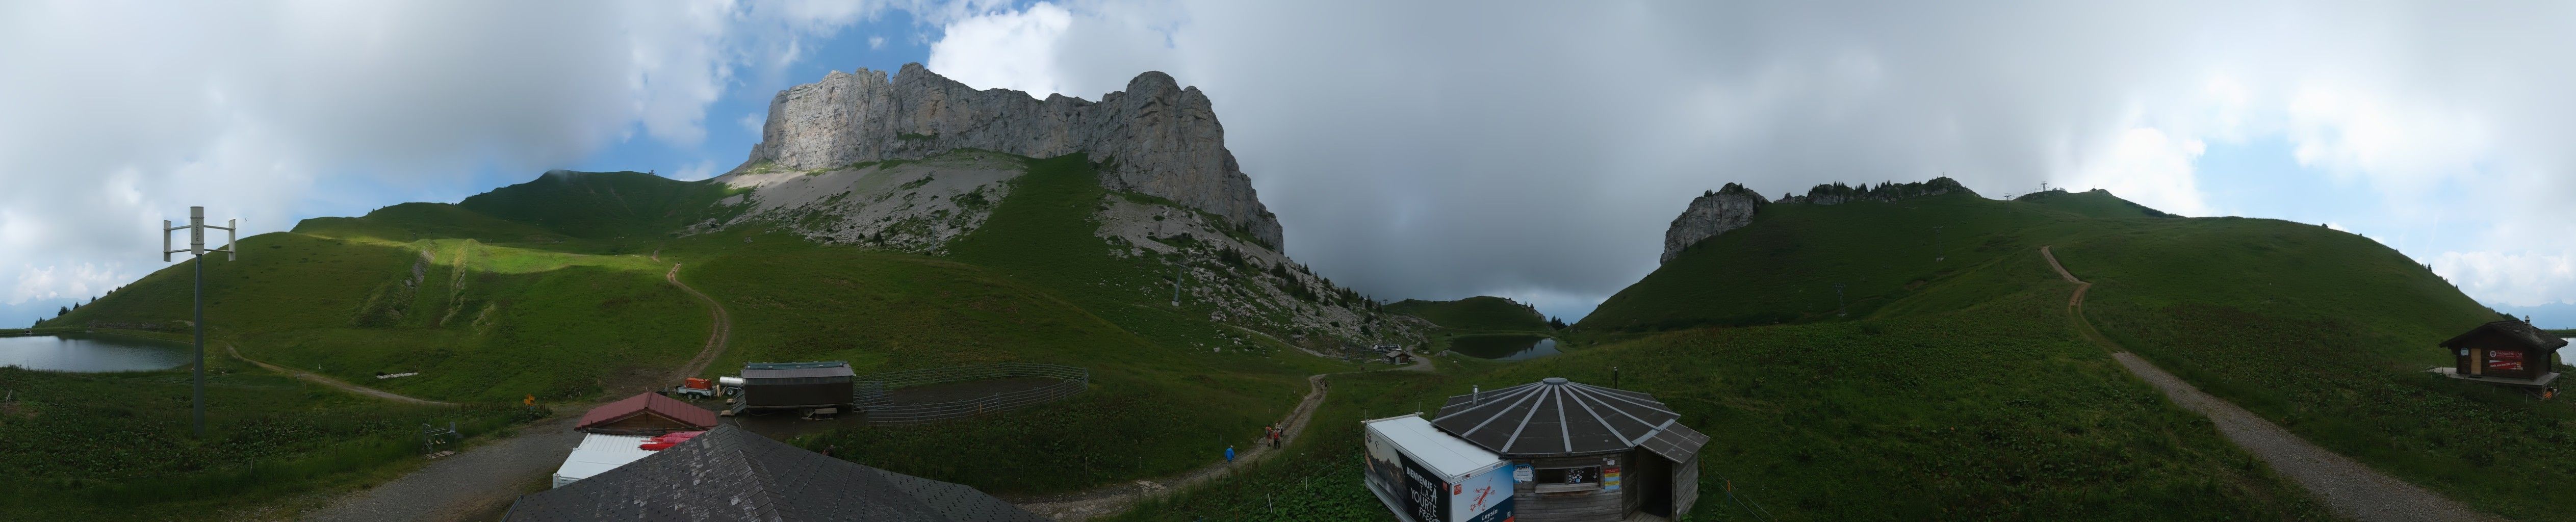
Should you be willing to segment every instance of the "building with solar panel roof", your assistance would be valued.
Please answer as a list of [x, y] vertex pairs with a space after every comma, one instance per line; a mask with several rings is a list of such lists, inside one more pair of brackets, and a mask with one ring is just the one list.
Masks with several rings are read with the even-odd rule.
[[1538, 382], [1450, 397], [1429, 422], [1443, 433], [1482, 448], [1509, 462], [1513, 478], [1512, 509], [1516, 520], [1531, 522], [1618, 521], [1687, 513], [1697, 497], [1698, 453], [1709, 437], [1679, 423], [1679, 415], [1649, 394], [1594, 386], [1551, 377]]

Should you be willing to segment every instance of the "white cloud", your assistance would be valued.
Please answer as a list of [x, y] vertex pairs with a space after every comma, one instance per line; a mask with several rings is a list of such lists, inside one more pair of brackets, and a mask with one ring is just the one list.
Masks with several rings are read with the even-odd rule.
[[9, 293], [5, 304], [13, 306], [24, 304], [32, 300], [75, 300], [98, 297], [132, 277], [121, 271], [122, 263], [95, 264], [82, 263], [71, 267], [43, 267], [21, 266], [22, 273]]
[[2557, 303], [2576, 303], [2576, 251], [2549, 253], [2510, 253], [2476, 251], [2472, 252], [2444, 252], [2430, 261], [2434, 271], [2472, 295], [2480, 296], [2483, 301], [2511, 306], [2526, 307]]
[[882, 50], [887, 40], [883, 36], [871, 36], [867, 39], [870, 50]]
[[1026, 91], [1040, 97], [1050, 93], [1083, 94], [1066, 92], [1057, 67], [1056, 44], [1073, 22], [1070, 11], [1051, 3], [1041, 2], [1022, 10], [999, 12], [967, 18], [945, 25], [943, 38], [932, 44], [927, 66], [945, 76], [979, 88], [1005, 88]]
[[1145, 69], [1162, 70], [1209, 93], [1224, 121], [1229, 145], [1286, 226], [1291, 253], [1365, 292], [1394, 297], [1545, 291], [1554, 296], [1605, 296], [1652, 269], [1664, 227], [1693, 194], [1735, 180], [1772, 195], [1830, 181], [1918, 180], [1946, 173], [1989, 195], [2026, 190], [2042, 181], [2072, 188], [2098, 186], [2169, 212], [2267, 215], [2276, 207], [2214, 208], [2196, 163], [2212, 144], [2285, 139], [2307, 164], [2367, 183], [2411, 229], [2366, 229], [2375, 237], [2444, 239], [2408, 247], [2429, 253], [2576, 248], [2576, 230], [2532, 223], [2576, 223], [2562, 202], [2576, 197], [2576, 131], [2576, 69], [2535, 65], [2576, 62], [2576, 33], [2563, 30], [2576, 9], [2559, 3], [2433, 7], [2399, 2], [1919, 4], [1640, 2], [1466, 4], [1321, 0], [1297, 2], [1098, 0], [976, 12], [948, 23], [929, 60], [933, 69], [973, 85], [1095, 97]]
[[14, 301], [31, 302], [97, 293], [102, 280], [137, 276], [159, 264], [123, 265], [111, 260], [156, 259], [158, 220], [181, 216], [189, 205], [207, 206], [212, 219], [245, 218], [250, 233], [284, 229], [297, 207], [315, 202], [359, 209], [393, 202], [340, 200], [360, 195], [314, 191], [342, 178], [401, 185], [461, 178], [478, 167], [530, 171], [564, 165], [631, 134], [682, 147], [704, 139], [705, 110], [744, 70], [782, 65], [765, 59], [885, 9], [878, 3], [831, 5], [757, 1], [475, 3], [430, 1], [179, 4], [106, 0], [94, 2], [10, 2], [0, 6], [0, 100], [0, 176], [0, 267], [0, 284]]
[[736, 121], [741, 127], [756, 135], [762, 132], [766, 121], [765, 113], [753, 112], [745, 114]]
[[2193, 161], [2205, 151], [2205, 144], [2200, 140], [2170, 136], [2157, 128], [2132, 128], [2111, 138], [2107, 150], [2083, 155], [2091, 159], [2062, 187], [2072, 190], [2105, 189], [2122, 198], [2164, 211], [2189, 216], [2205, 216], [2213, 214], [2198, 187]]

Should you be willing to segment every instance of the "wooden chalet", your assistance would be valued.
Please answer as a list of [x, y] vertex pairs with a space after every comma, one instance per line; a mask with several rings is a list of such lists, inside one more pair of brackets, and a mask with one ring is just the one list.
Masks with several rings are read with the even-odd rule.
[[1649, 394], [1587, 385], [1558, 378], [1490, 391], [1450, 397], [1431, 422], [1444, 432], [1484, 448], [1511, 462], [1514, 477], [1513, 519], [1530, 522], [1616, 522], [1644, 515], [1669, 518], [1690, 511], [1698, 491], [1698, 453], [1709, 437], [1678, 423], [1679, 415]]
[[582, 480], [517, 499], [501, 520], [512, 522], [1049, 522], [1044, 518], [968, 486], [905, 475], [821, 455], [730, 426], [722, 426], [684, 442]]
[[615, 435], [657, 435], [677, 431], [709, 430], [718, 424], [718, 415], [712, 411], [654, 393], [644, 393], [594, 408], [585, 413], [575, 429], [584, 432]]
[[2439, 345], [2452, 351], [2455, 358], [2454, 366], [2447, 368], [2434, 368], [2433, 372], [2456, 378], [2494, 384], [2548, 390], [2560, 375], [2555, 369], [2559, 362], [2555, 357], [2557, 349], [2568, 345], [2568, 341], [2548, 334], [2528, 323], [2515, 320], [2502, 320], [2484, 324], [2443, 342]]

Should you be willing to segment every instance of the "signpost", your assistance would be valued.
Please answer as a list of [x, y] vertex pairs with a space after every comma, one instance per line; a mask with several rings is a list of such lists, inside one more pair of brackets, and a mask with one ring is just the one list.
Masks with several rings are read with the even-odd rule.
[[[171, 261], [171, 254], [186, 252], [192, 254], [194, 275], [192, 326], [195, 347], [193, 377], [193, 404], [192, 425], [195, 435], [202, 439], [205, 435], [204, 419], [205, 415], [205, 338], [203, 286], [204, 254], [211, 252], [226, 252], [228, 261], [236, 259], [235, 236], [238, 220], [228, 220], [226, 227], [205, 225], [204, 206], [191, 206], [188, 225], [174, 227], [169, 220], [164, 220], [164, 262]], [[223, 249], [205, 249], [206, 229], [224, 230], [228, 238]], [[190, 241], [187, 249], [171, 249], [170, 231], [189, 230]]]

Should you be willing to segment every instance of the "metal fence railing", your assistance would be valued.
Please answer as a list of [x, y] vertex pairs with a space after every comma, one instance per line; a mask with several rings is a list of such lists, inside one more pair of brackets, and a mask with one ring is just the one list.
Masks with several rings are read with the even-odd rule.
[[[882, 373], [858, 377], [854, 385], [854, 402], [867, 414], [870, 424], [893, 425], [930, 423], [1005, 411], [1060, 399], [1082, 392], [1088, 388], [1088, 370], [1080, 367], [1034, 363], [997, 363], [998, 364], [951, 367]], [[1032, 377], [1058, 381], [1035, 388], [990, 394], [982, 397], [934, 403], [893, 404], [887, 391], [901, 388], [1009, 377]]]

